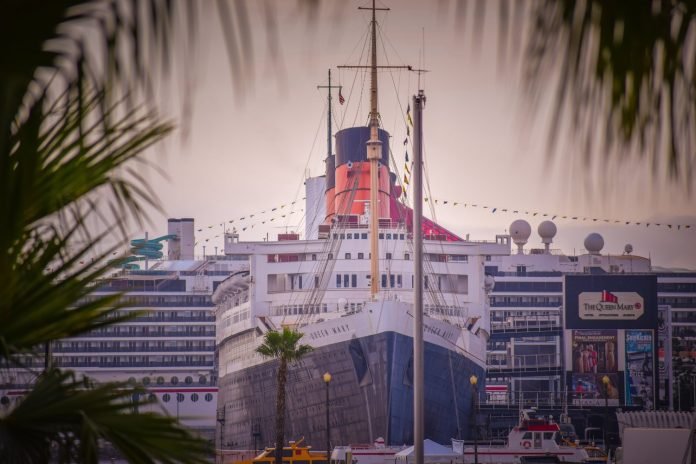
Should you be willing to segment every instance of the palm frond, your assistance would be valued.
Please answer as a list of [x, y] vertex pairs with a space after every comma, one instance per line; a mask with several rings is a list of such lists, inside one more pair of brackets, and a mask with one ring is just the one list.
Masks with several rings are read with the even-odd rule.
[[604, 164], [609, 157], [618, 156], [634, 160], [639, 157], [651, 164], [656, 175], [666, 175], [690, 189], [696, 160], [696, 64], [693, 59], [696, 48], [696, 3], [684, 0], [645, 2], [585, 0], [547, 0], [535, 4], [531, 10], [532, 31], [526, 58], [527, 81], [533, 94], [538, 94], [555, 85], [555, 119], [550, 131], [552, 147], [561, 130], [565, 129], [581, 143], [587, 165], [594, 161]]
[[15, 409], [0, 419], [0, 462], [46, 462], [51, 455], [63, 462], [74, 462], [97, 463], [99, 440], [106, 440], [112, 444], [132, 463], [205, 463], [210, 450], [207, 443], [179, 426], [175, 418], [151, 413], [132, 413], [139, 400], [134, 400], [136, 394], [144, 398], [143, 391], [123, 384], [113, 383], [94, 386], [87, 381], [78, 379], [72, 373], [50, 370], [41, 376], [32, 390]]

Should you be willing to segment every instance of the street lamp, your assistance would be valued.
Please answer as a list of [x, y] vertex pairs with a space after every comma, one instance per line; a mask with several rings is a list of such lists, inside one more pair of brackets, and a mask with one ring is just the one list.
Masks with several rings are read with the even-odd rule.
[[604, 438], [604, 443], [605, 451], [607, 448], [607, 433], [606, 431], [608, 427], [608, 398], [610, 379], [606, 374], [602, 378], [602, 382], [604, 386], [605, 406], [605, 414], [603, 431], [604, 435], [603, 440]]
[[474, 421], [474, 463], [478, 464], [478, 436], [477, 415], [478, 395], [478, 391], [477, 384], [478, 380], [477, 376], [472, 374], [469, 380], [471, 384], [473, 390], [472, 397], [472, 406]]
[[332, 377], [330, 373], [326, 372], [323, 376], [323, 379], [326, 385], [326, 441], [327, 459], [326, 463], [329, 464], [331, 458], [330, 439], [330, 433], [329, 410], [329, 387]]

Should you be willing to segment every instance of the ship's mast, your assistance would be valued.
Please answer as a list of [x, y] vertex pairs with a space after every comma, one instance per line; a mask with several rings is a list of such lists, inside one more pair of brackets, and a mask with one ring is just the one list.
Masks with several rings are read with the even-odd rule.
[[388, 11], [390, 8], [377, 8], [374, 0], [370, 8], [361, 7], [357, 9], [372, 10], [371, 33], [371, 63], [367, 66], [339, 66], [339, 68], [370, 68], [371, 76], [371, 86], [370, 90], [371, 106], [369, 117], [370, 137], [367, 143], [367, 159], [370, 164], [370, 199], [369, 203], [370, 221], [371, 275], [370, 273], [371, 296], [374, 300], [379, 290], [379, 250], [378, 246], [379, 210], [378, 198], [379, 194], [379, 176], [378, 172], [382, 151], [382, 144], [379, 138], [378, 86], [377, 68], [413, 69], [409, 66], [377, 66], [376, 11]]
[[372, 35], [371, 40], [372, 44], [371, 55], [371, 106], [369, 122], [370, 128], [370, 138], [367, 144], [367, 158], [370, 163], [370, 232], [371, 240], [370, 244], [371, 256], [371, 298], [375, 298], [379, 290], [379, 251], [378, 244], [379, 210], [378, 200], [379, 186], [378, 170], [382, 152], [382, 144], [379, 138], [378, 90], [377, 69], [376, 13], [375, 0], [373, 0], [372, 11]]
[[331, 68], [328, 71], [328, 85], [322, 86], [317, 86], [318, 89], [327, 89], [327, 98], [328, 102], [327, 117], [327, 158], [332, 157], [332, 100], [331, 89], [339, 89], [339, 97], [340, 95], [340, 89], [343, 87], [339, 85], [335, 86], [331, 86]]

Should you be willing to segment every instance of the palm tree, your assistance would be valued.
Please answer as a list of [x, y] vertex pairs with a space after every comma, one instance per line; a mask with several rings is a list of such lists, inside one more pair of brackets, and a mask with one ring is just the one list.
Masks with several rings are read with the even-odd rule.
[[312, 351], [312, 347], [308, 345], [300, 344], [299, 343], [304, 334], [291, 329], [285, 326], [281, 332], [275, 331], [270, 331], [265, 334], [263, 344], [258, 347], [256, 351], [265, 357], [278, 359], [280, 364], [277, 373], [276, 436], [276, 450], [275, 454], [276, 464], [282, 464], [284, 439], [285, 413], [285, 389], [286, 385], [288, 364], [297, 361], [307, 354]]
[[[133, 397], [146, 398], [141, 389], [120, 383], [94, 385], [89, 379], [50, 365], [50, 342], [128, 319], [115, 312], [122, 306], [119, 295], [87, 299], [98, 279], [110, 269], [109, 261], [124, 238], [128, 221], [144, 221], [143, 205], [158, 204], [136, 164], [144, 151], [171, 132], [173, 125], [159, 118], [151, 101], [140, 97], [148, 92], [149, 70], [141, 65], [150, 59], [165, 55], [168, 33], [176, 8], [165, 2], [69, 1], [10, 0], [2, 3], [0, 18], [0, 42], [8, 44], [0, 56], [0, 277], [0, 368], [6, 383], [10, 374], [34, 384], [18, 405], [0, 410], [0, 462], [97, 462], [99, 441], [110, 441], [130, 462], [207, 462], [210, 450], [208, 444], [179, 425], [175, 418], [152, 413], [133, 414]], [[123, 234], [108, 233], [120, 229]]]

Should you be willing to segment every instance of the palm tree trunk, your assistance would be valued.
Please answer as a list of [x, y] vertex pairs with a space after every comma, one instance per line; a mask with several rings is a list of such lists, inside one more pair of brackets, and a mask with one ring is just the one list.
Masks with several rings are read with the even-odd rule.
[[287, 373], [287, 360], [281, 356], [280, 360], [280, 364], [277, 376], [277, 400], [276, 423], [276, 464], [282, 464], [283, 457], [284, 435], [285, 411], [285, 389]]

